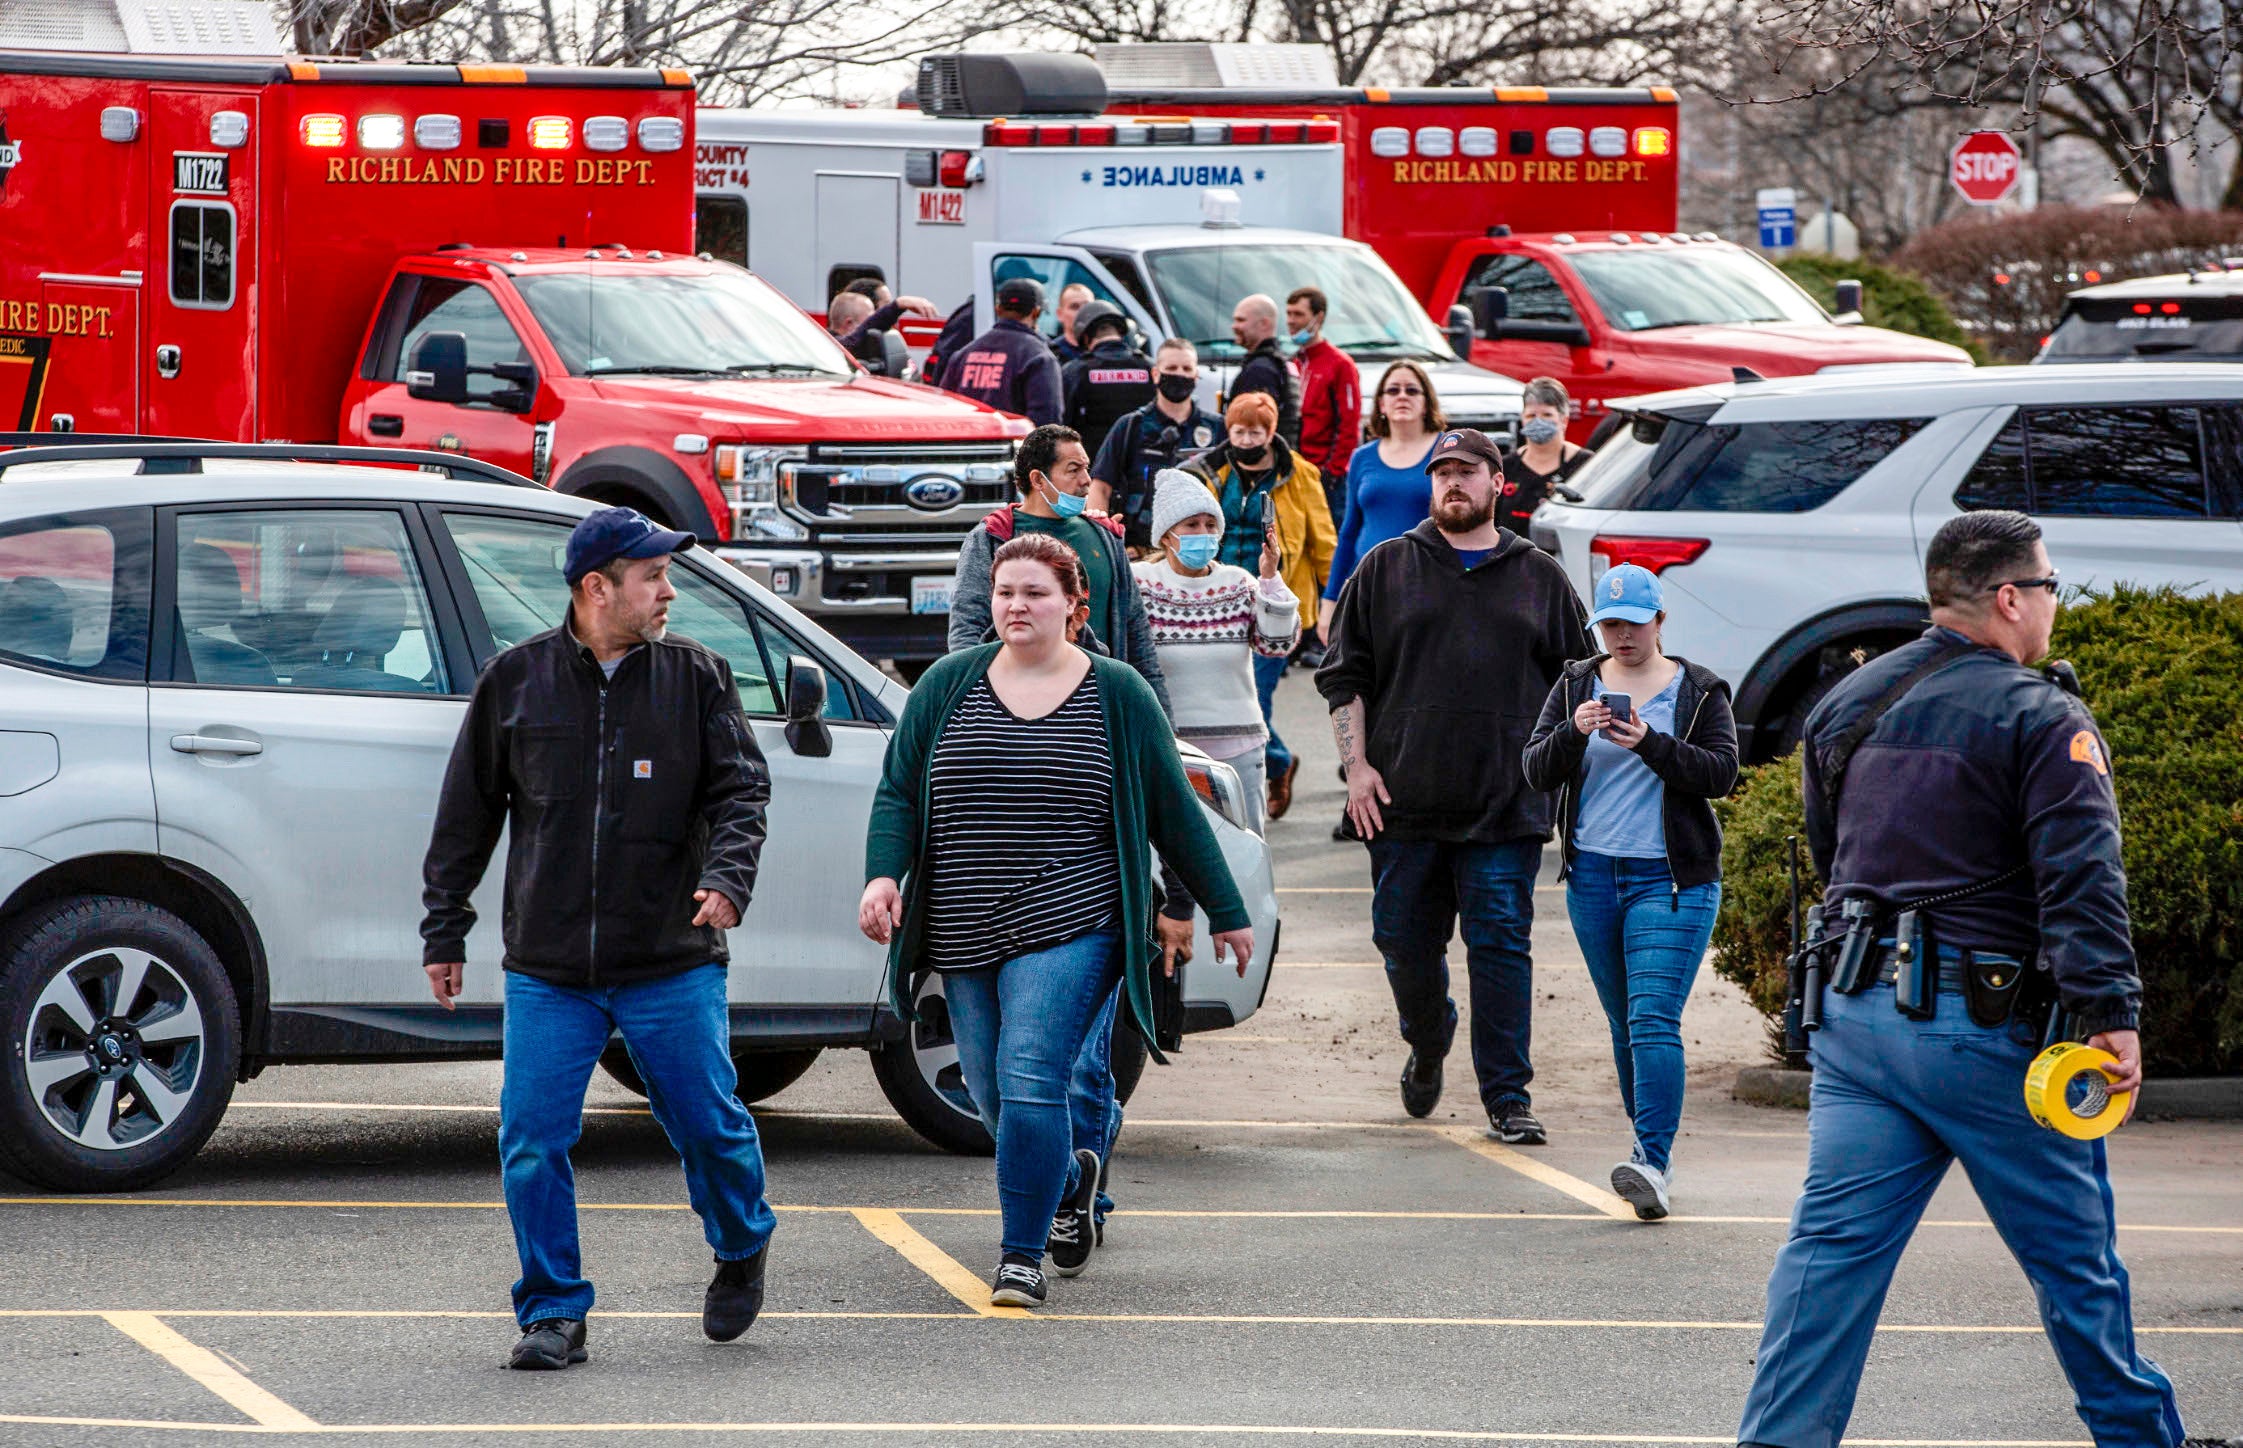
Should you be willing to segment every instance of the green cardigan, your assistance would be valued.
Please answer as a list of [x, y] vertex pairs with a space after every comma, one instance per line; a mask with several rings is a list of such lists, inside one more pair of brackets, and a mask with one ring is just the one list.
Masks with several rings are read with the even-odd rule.
[[[1173, 733], [1150, 686], [1129, 666], [1091, 654], [1114, 768], [1114, 808], [1125, 950], [1133, 934], [1136, 946], [1124, 958], [1124, 978], [1130, 1013], [1155, 1060], [1151, 977], [1158, 960], [1147, 844], [1157, 846], [1208, 914], [1214, 933], [1247, 928], [1251, 920], [1176, 749]], [[914, 1020], [913, 997], [924, 921], [916, 863], [927, 839], [931, 761], [937, 741], [964, 695], [983, 677], [1002, 645], [993, 643], [953, 653], [934, 664], [913, 688], [889, 747], [869, 822], [866, 879], [895, 878], [904, 886], [904, 917], [889, 950], [888, 985], [891, 1003], [904, 1020]]]

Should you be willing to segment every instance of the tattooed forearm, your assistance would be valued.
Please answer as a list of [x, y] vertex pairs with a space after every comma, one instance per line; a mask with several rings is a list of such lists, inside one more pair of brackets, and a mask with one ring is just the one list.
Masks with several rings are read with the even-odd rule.
[[1365, 714], [1365, 707], [1361, 698], [1355, 698], [1331, 713], [1331, 718], [1342, 769], [1351, 768], [1359, 758], [1359, 741]]

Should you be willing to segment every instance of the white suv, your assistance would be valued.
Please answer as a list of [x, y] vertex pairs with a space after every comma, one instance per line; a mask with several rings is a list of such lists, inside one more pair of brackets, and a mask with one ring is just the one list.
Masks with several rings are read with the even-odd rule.
[[1921, 553], [1942, 522], [1968, 508], [2011, 508], [2036, 517], [2064, 583], [2243, 590], [2243, 367], [2178, 363], [2155, 367], [2121, 364], [1755, 379], [1616, 402], [1611, 432], [1563, 498], [1542, 505], [1531, 524], [1534, 541], [1558, 556], [1586, 598], [1609, 566], [1632, 561], [1659, 571], [1668, 602], [1668, 647], [1729, 680], [1748, 762], [1786, 753], [1813, 704], [1859, 662], [1919, 633], [1929, 619], [1922, 589]]
[[[435, 1006], [420, 970], [421, 870], [441, 777], [476, 673], [497, 651], [560, 622], [567, 602], [558, 564], [570, 527], [593, 506], [464, 457], [348, 449], [133, 443], [0, 453], [0, 1114], [0, 1165], [58, 1190], [122, 1190], [146, 1184], [191, 1158], [219, 1122], [235, 1084], [274, 1064], [496, 1058], [501, 1047], [500, 870], [485, 879], [457, 1012]], [[728, 658], [774, 780], [756, 896], [732, 939], [731, 1025], [744, 1100], [771, 1095], [800, 1076], [825, 1046], [868, 1047], [881, 1087], [913, 1128], [953, 1151], [990, 1148], [963, 1088], [939, 998], [910, 1030], [885, 1006], [884, 953], [856, 930], [866, 820], [903, 687], [732, 568], [691, 552], [672, 570], [674, 627]], [[1202, 939], [1185, 981], [1185, 1029], [1220, 1029], [1254, 1013], [1266, 988], [1278, 921], [1267, 848], [1250, 829], [1235, 774], [1187, 749], [1187, 763], [1265, 947], [1243, 980]], [[1127, 1081], [1143, 1050], [1125, 1027], [1115, 1053]], [[627, 1057], [615, 1049], [607, 1069], [635, 1089]]]

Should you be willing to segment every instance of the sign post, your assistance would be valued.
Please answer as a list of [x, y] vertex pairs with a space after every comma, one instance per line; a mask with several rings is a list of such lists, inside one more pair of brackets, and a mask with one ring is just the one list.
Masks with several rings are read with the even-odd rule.
[[1759, 189], [1756, 196], [1760, 248], [1766, 250], [1790, 249], [1796, 245], [1796, 193], [1792, 187]]
[[2017, 189], [2023, 172], [2022, 154], [2015, 140], [2002, 131], [1974, 131], [1963, 136], [1951, 151], [1949, 178], [1960, 194], [1973, 205], [1992, 206], [2008, 198]]

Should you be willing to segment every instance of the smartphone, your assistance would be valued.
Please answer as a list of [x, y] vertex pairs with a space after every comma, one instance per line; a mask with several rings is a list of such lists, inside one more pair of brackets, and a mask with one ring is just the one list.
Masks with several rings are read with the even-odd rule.
[[1270, 527], [1272, 511], [1272, 493], [1265, 491], [1255, 497], [1253, 512], [1253, 521], [1257, 532], [1266, 533]]
[[1630, 721], [1632, 713], [1632, 700], [1630, 695], [1623, 693], [1607, 693], [1602, 700], [1611, 712], [1616, 723]]

